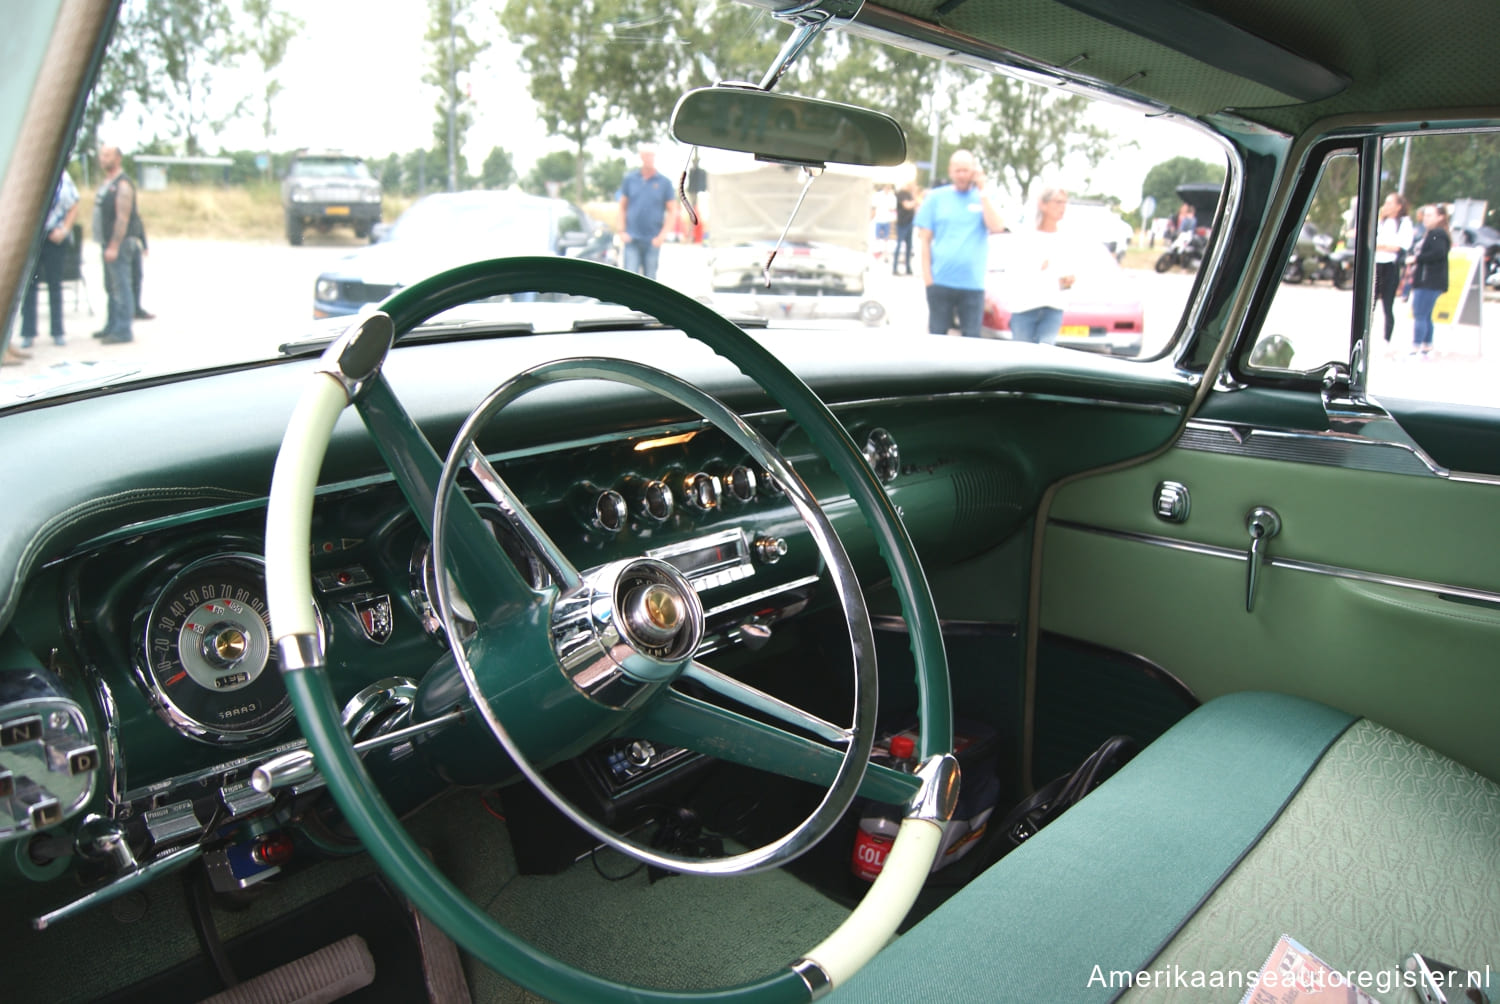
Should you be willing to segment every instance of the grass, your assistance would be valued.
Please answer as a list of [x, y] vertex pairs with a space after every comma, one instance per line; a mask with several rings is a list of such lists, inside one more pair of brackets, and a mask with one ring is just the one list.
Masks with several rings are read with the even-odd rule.
[[[286, 241], [279, 186], [271, 183], [235, 187], [193, 184], [173, 184], [162, 191], [140, 191], [140, 210], [149, 238], [215, 240], [251, 243], [280, 243]], [[387, 194], [383, 200], [382, 219], [392, 222], [414, 199]], [[83, 224], [87, 238], [92, 239], [91, 226], [94, 193], [83, 193], [77, 219]]]

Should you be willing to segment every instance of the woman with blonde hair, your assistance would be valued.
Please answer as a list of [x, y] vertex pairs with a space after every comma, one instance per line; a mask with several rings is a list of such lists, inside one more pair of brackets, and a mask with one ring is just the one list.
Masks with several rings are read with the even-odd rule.
[[1035, 229], [1026, 235], [1026, 260], [1018, 263], [1018, 274], [1024, 280], [1018, 283], [1011, 304], [1010, 330], [1013, 340], [1054, 345], [1060, 332], [1068, 295], [1077, 278], [1076, 259], [1069, 237], [1059, 231], [1059, 224], [1065, 214], [1068, 202], [1068, 193], [1061, 188], [1050, 187], [1043, 190], [1038, 202]]

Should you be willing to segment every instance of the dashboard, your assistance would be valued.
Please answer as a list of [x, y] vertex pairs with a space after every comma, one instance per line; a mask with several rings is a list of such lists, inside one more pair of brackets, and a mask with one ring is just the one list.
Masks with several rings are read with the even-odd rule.
[[[340, 852], [336, 815], [299, 733], [281, 679], [266, 608], [263, 558], [264, 498], [242, 498], [156, 516], [101, 533], [40, 568], [28, 584], [16, 622], [33, 625], [27, 647], [53, 654], [32, 676], [54, 683], [64, 729], [28, 744], [42, 757], [75, 756], [77, 771], [48, 773], [51, 815], [18, 815], [7, 834], [17, 853], [2, 866], [41, 883], [75, 867], [87, 893], [55, 884], [42, 923], [53, 923], [202, 855], [220, 892], [242, 891], [283, 869], [308, 840]], [[698, 658], [750, 666], [774, 633], [795, 629], [834, 600], [809, 534], [776, 483], [718, 431], [695, 420], [490, 455], [496, 468], [574, 567], [588, 569], [628, 556], [658, 557], [681, 570], [702, 598], [707, 622]], [[513, 779], [515, 769], [466, 709], [434, 598], [444, 583], [426, 533], [389, 475], [380, 473], [328, 485], [318, 493], [312, 520], [314, 603], [329, 676], [347, 728], [397, 812], [412, 809], [453, 784], [489, 785]], [[1018, 475], [982, 448], [954, 449], [954, 405], [873, 406], [843, 417], [929, 563], [950, 562], [993, 546], [1020, 522]], [[836, 527], [867, 590], [885, 575], [862, 518], [797, 428], [774, 412], [753, 419], [813, 490]], [[580, 755], [602, 811], [691, 765], [699, 754], [651, 747], [625, 736]], [[532, 588], [547, 589], [550, 573], [476, 487], [470, 497]], [[13, 760], [13, 775], [46, 773], [19, 761], [21, 743], [0, 750], [0, 769]], [[460, 598], [451, 594], [460, 634], [473, 623]], [[35, 716], [0, 707], [0, 729]]]

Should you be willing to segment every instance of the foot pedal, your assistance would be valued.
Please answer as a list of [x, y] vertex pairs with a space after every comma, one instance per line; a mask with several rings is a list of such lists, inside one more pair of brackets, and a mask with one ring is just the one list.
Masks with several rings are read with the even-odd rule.
[[358, 935], [351, 935], [326, 947], [203, 1000], [200, 1004], [320, 1004], [337, 1000], [372, 983], [375, 977], [375, 964], [365, 940]]

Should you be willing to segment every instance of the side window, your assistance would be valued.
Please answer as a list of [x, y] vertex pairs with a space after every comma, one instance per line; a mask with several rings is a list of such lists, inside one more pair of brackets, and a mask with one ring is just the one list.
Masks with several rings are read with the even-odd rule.
[[[1486, 304], [1485, 293], [1500, 280], [1500, 133], [1470, 131], [1393, 137], [1383, 142], [1381, 204], [1377, 227], [1376, 294], [1369, 338], [1371, 350], [1367, 388], [1373, 395], [1449, 404], [1500, 405], [1492, 379], [1484, 380], [1488, 361], [1497, 349], [1492, 331], [1500, 327], [1500, 314]], [[1380, 284], [1382, 271], [1391, 279]]]
[[1348, 361], [1352, 317], [1355, 247], [1355, 215], [1358, 186], [1359, 158], [1352, 153], [1340, 152], [1329, 155], [1321, 165], [1316, 187], [1294, 244], [1282, 270], [1280, 285], [1275, 294], [1249, 361], [1252, 368], [1299, 372], [1317, 369], [1331, 361]]

